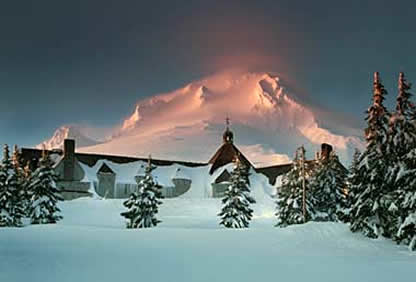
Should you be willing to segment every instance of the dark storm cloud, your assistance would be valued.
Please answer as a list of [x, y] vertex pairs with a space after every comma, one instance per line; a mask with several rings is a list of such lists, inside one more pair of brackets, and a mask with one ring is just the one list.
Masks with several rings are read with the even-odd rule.
[[308, 93], [309, 103], [318, 103], [335, 110], [356, 115], [360, 119], [369, 102], [371, 73], [376, 70], [380, 71], [387, 87], [392, 92], [389, 98], [391, 104], [395, 95], [397, 73], [404, 70], [410, 80], [416, 81], [416, 58], [414, 54], [416, 43], [413, 13], [416, 6], [412, 1], [111, 1], [8, 1], [0, 6], [0, 141], [25, 145], [38, 143], [59, 126], [65, 123], [82, 123], [106, 127], [116, 124], [133, 110], [133, 104], [140, 98], [179, 87], [187, 82], [223, 68], [235, 67], [278, 72], [300, 92]]

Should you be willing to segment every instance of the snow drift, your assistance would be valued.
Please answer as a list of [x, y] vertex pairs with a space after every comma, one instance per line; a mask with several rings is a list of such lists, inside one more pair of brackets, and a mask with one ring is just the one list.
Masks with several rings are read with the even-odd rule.
[[414, 255], [403, 246], [398, 246], [386, 239], [371, 240], [359, 234], [351, 233], [347, 225], [339, 223], [319, 223], [315, 222], [284, 228], [275, 228], [274, 205], [265, 205], [260, 210], [259, 203], [253, 206], [254, 216], [249, 229], [239, 230], [227, 230], [219, 226], [218, 213], [221, 207], [221, 199], [193, 199], [177, 198], [163, 201], [159, 215], [162, 222], [158, 227], [145, 230], [127, 230], [120, 212], [124, 211], [123, 200], [107, 200], [81, 199], [60, 203], [64, 219], [55, 225], [33, 225], [22, 228], [2, 228], [0, 234], [0, 281], [14, 282], [27, 281], [57, 282], [90, 281], [112, 282], [117, 281], [200, 281], [301, 281], [340, 282], [363, 281], [370, 282], [413, 281], [416, 274]]

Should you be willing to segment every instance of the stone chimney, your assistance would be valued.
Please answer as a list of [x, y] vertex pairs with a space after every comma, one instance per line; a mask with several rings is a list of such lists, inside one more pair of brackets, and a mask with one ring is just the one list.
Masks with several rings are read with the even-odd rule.
[[64, 142], [64, 156], [63, 160], [64, 166], [64, 180], [67, 181], [72, 181], [74, 178], [75, 158], [75, 140], [71, 139], [65, 139]]
[[322, 143], [321, 146], [321, 152], [320, 156], [322, 160], [328, 160], [333, 149], [333, 148], [330, 144], [324, 143]]

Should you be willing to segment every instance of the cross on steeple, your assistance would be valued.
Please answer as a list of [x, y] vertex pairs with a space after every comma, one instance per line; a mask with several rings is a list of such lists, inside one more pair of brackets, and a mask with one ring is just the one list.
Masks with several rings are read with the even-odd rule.
[[226, 143], [233, 143], [233, 134], [230, 130], [229, 127], [230, 123], [230, 119], [227, 114], [225, 121], [226, 121], [226, 129], [223, 135], [223, 142]]

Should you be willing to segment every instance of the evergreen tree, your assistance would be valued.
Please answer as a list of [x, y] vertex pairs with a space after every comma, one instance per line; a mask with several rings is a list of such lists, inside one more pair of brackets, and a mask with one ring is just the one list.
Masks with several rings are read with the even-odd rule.
[[[414, 176], [416, 175], [416, 169], [408, 170], [403, 176], [408, 182], [406, 188], [401, 190], [398, 197], [398, 201], [400, 204], [400, 219], [401, 219], [395, 239], [399, 243], [403, 242], [407, 244], [412, 251], [416, 251], [416, 180]], [[416, 158], [416, 151], [414, 155]]]
[[[391, 138], [390, 147], [389, 149], [394, 152], [395, 157], [402, 161], [409, 152], [416, 148], [416, 130], [415, 126], [416, 111], [416, 107], [411, 101], [412, 94], [408, 91], [411, 89], [411, 84], [407, 82], [404, 76], [404, 73], [401, 72], [399, 76], [398, 87], [398, 96], [396, 102], [396, 112], [392, 116], [390, 122]], [[409, 159], [408, 166], [413, 160]]]
[[347, 179], [346, 177], [347, 193], [346, 204], [345, 208], [342, 213], [342, 218], [341, 220], [345, 222], [350, 222], [350, 218], [351, 208], [355, 193], [354, 188], [354, 187], [358, 187], [361, 181], [360, 180], [358, 176], [359, 171], [358, 167], [361, 154], [361, 152], [357, 149], [356, 148], [353, 157], [352, 162], [348, 170]]
[[218, 214], [221, 218], [220, 224], [228, 228], [248, 228], [250, 220], [251, 220], [253, 211], [249, 205], [255, 203], [254, 198], [250, 196], [249, 181], [248, 182], [249, 173], [247, 168], [240, 162], [238, 156], [235, 160], [235, 165], [230, 178], [231, 183], [228, 187], [222, 200], [223, 206], [220, 213]]
[[14, 173], [16, 176], [17, 181], [19, 189], [18, 193], [19, 205], [22, 206], [24, 211], [26, 216], [28, 204], [27, 186], [27, 182], [25, 174], [25, 170], [22, 165], [22, 158], [19, 150], [17, 146], [15, 144], [12, 156], [12, 161], [13, 165]]
[[13, 168], [17, 177], [19, 182], [19, 186], [22, 188], [21, 186], [23, 186], [25, 181], [25, 174], [24, 169], [22, 165], [22, 160], [21, 155], [17, 146], [15, 144], [12, 156], [12, 160]]
[[396, 231], [394, 239], [398, 242], [406, 242], [411, 250], [416, 250], [416, 182], [415, 178], [416, 172], [416, 107], [411, 101], [412, 94], [409, 92], [411, 88], [411, 84], [406, 81], [403, 72], [399, 76], [398, 89], [399, 91], [396, 106], [396, 111], [391, 120], [391, 130], [390, 147], [393, 157], [392, 166], [389, 172], [389, 182], [396, 188], [391, 192], [391, 196], [394, 200], [396, 209], [391, 212], [392, 222], [392, 231]]
[[17, 227], [22, 226], [21, 219], [24, 215], [24, 210], [23, 203], [21, 195], [21, 187], [19, 182], [18, 173], [14, 167], [9, 155], [9, 149], [7, 145], [4, 146], [3, 158], [2, 163], [0, 169], [0, 226], [13, 226]]
[[158, 212], [159, 205], [163, 204], [160, 199], [162, 198], [161, 187], [154, 179], [151, 172], [157, 167], [151, 165], [151, 159], [149, 155], [148, 164], [146, 168], [144, 177], [136, 176], [136, 181], [138, 185], [137, 191], [133, 192], [130, 196], [123, 204], [128, 210], [126, 212], [122, 212], [121, 215], [127, 219], [127, 228], [150, 228], [156, 226], [161, 222], [156, 216]]
[[309, 178], [313, 171], [309, 163], [305, 162], [304, 157], [304, 150], [301, 146], [301, 155], [299, 159], [298, 153], [296, 153], [292, 168], [284, 177], [282, 181], [282, 185], [279, 189], [277, 195], [277, 208], [276, 215], [278, 220], [276, 226], [285, 227], [294, 224], [301, 224], [314, 219], [315, 215], [314, 204], [317, 201], [313, 198], [313, 194], [310, 191]]
[[22, 185], [23, 201], [26, 212], [26, 216], [30, 218], [29, 212], [29, 208], [31, 200], [31, 197], [29, 188], [32, 181], [33, 175], [32, 171], [30, 167], [30, 161], [27, 161], [26, 165], [23, 167], [22, 172]]
[[45, 149], [42, 154], [42, 157], [39, 163], [39, 167], [35, 170], [30, 179], [28, 187], [30, 199], [28, 210], [28, 213], [32, 224], [44, 224], [55, 223], [63, 218], [59, 214], [60, 210], [57, 205], [59, 201], [64, 200], [59, 190], [57, 189], [56, 184], [58, 178], [52, 167], [52, 163]]
[[12, 196], [11, 192], [9, 188], [8, 181], [11, 171], [11, 164], [9, 158], [9, 153], [7, 145], [4, 145], [3, 157], [2, 162], [0, 165], [0, 226], [4, 227], [5, 226], [13, 226], [13, 218], [11, 214]]
[[346, 205], [346, 183], [347, 171], [340, 163], [337, 155], [333, 151], [328, 158], [329, 159], [323, 158], [318, 159], [318, 167], [311, 180], [311, 192], [314, 196], [315, 202], [314, 204], [316, 213], [315, 221], [339, 221], [343, 216]]
[[365, 131], [366, 143], [366, 149], [360, 157], [354, 179], [352, 180], [351, 189], [353, 192], [352, 204], [350, 217], [351, 223], [350, 227], [353, 232], [361, 232], [366, 236], [372, 238], [376, 238], [381, 235], [389, 237], [389, 215], [388, 211], [391, 207], [392, 201], [388, 196], [391, 188], [386, 180], [386, 176], [388, 171], [388, 162], [385, 161], [386, 155], [386, 146], [388, 139], [388, 128], [389, 114], [383, 104], [384, 97], [387, 93], [380, 81], [378, 73], [375, 73], [373, 87], [373, 103], [367, 111], [367, 115], [366, 119], [368, 126]]

